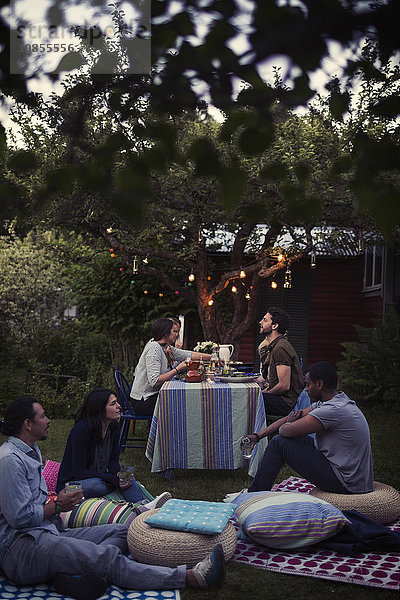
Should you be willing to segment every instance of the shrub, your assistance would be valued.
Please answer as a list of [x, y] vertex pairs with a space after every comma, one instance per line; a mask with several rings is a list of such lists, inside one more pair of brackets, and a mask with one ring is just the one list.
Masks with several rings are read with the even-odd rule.
[[391, 411], [398, 411], [400, 407], [400, 381], [399, 377], [400, 363], [400, 316], [393, 309], [386, 314], [382, 324], [371, 328], [357, 327], [359, 342], [346, 342], [342, 344], [345, 348], [345, 360], [338, 363], [338, 371], [342, 379], [343, 387], [349, 394], [355, 394], [361, 396], [382, 408]]

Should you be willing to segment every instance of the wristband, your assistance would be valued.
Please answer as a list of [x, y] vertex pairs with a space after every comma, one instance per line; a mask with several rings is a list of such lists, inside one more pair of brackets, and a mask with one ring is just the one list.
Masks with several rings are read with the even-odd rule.
[[175, 368], [176, 374], [179, 375], [179, 372], [177, 368]]
[[258, 433], [254, 433], [252, 434], [256, 437], [257, 443], [260, 441], [260, 437], [259, 437]]

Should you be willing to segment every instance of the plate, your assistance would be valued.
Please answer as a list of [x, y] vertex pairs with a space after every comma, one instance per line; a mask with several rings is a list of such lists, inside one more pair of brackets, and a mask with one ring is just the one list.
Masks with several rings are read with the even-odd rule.
[[258, 375], [253, 375], [255, 376], [232, 377], [226, 376], [216, 376], [215, 379], [217, 381], [231, 383], [242, 383], [253, 382], [257, 379]]

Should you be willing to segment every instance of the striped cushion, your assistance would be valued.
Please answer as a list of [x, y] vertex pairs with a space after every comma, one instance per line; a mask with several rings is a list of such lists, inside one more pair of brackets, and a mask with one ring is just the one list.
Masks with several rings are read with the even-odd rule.
[[72, 511], [64, 512], [60, 514], [64, 528], [69, 528], [90, 526], [113, 523], [125, 523], [129, 525], [137, 515], [136, 507], [141, 503], [133, 504], [128, 502], [116, 500], [110, 500], [103, 498], [92, 498], [83, 501], [79, 506], [75, 507]]
[[235, 512], [235, 518], [242, 528], [242, 532], [252, 540], [262, 545], [273, 548], [284, 549], [302, 548], [316, 543], [337, 533], [348, 521], [341, 511], [332, 505], [315, 497], [296, 492], [263, 492], [241, 493], [235, 498], [229, 500], [238, 506]]

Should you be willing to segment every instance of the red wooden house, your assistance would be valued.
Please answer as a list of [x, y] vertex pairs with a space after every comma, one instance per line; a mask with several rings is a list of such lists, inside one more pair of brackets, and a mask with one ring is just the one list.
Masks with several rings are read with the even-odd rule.
[[[368, 246], [363, 253], [343, 251], [335, 256], [324, 255], [316, 257], [315, 269], [310, 267], [310, 257], [292, 265], [292, 287], [288, 289], [283, 288], [283, 272], [275, 279], [278, 285], [277, 289], [271, 289], [271, 279], [265, 280], [259, 303], [259, 320], [266, 313], [269, 306], [279, 306], [288, 312], [291, 318], [291, 325], [289, 331], [289, 339], [302, 359], [305, 366], [324, 359], [334, 365], [342, 359], [342, 342], [358, 340], [355, 325], [370, 326], [380, 321], [390, 306], [396, 306], [399, 310], [400, 294], [400, 256], [398, 251], [386, 247]], [[257, 347], [261, 340], [256, 326], [241, 339], [238, 360], [258, 363]]]

